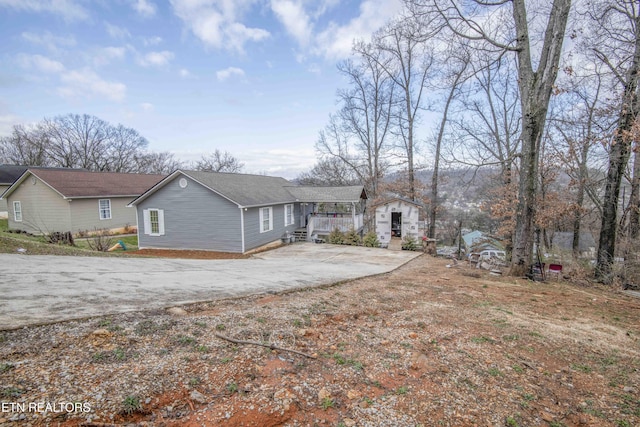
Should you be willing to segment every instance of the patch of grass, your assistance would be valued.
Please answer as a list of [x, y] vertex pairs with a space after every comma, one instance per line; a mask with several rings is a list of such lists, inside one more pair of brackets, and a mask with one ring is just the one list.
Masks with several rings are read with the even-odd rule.
[[175, 341], [177, 345], [187, 346], [195, 344], [196, 341], [195, 338], [187, 335], [179, 335], [175, 337]]
[[8, 372], [9, 371], [14, 368], [14, 365], [10, 363], [0, 363], [0, 373]]
[[226, 328], [227, 327], [223, 324], [217, 324], [215, 328], [216, 330], [220, 331], [224, 331]]
[[571, 367], [573, 370], [578, 371], [584, 373], [590, 373], [594, 370], [589, 366], [584, 364], [572, 364]]
[[505, 426], [508, 427], [518, 427], [519, 425], [516, 419], [512, 416], [508, 416], [505, 420]]
[[406, 386], [402, 386], [397, 389], [396, 389], [395, 393], [398, 395], [403, 395], [408, 393], [408, 387]]
[[125, 414], [130, 415], [136, 412], [141, 411], [142, 407], [139, 397], [133, 395], [129, 395], [123, 400], [122, 405], [123, 408], [122, 411]]
[[193, 324], [198, 327], [201, 328], [205, 328], [207, 327], [207, 323], [203, 321], [197, 321]]
[[566, 427], [566, 424], [562, 422], [557, 421], [553, 421], [549, 423], [549, 427]]
[[521, 366], [517, 365], [513, 365], [512, 367], [513, 371], [519, 374], [524, 373], [524, 369]]
[[195, 348], [196, 351], [203, 353], [207, 353], [209, 352], [209, 348], [205, 345], [197, 345]]
[[6, 219], [2, 218], [1, 220], [0, 218], [0, 232], [5, 231], [8, 229], [8, 219]]
[[232, 361], [233, 359], [230, 357], [225, 357], [221, 359], [221, 363], [228, 363]]
[[237, 384], [238, 383], [233, 382], [226, 384], [226, 390], [231, 394], [238, 392], [239, 388]]
[[329, 397], [324, 397], [321, 402], [321, 407], [325, 410], [334, 407], [334, 400]]
[[196, 386], [200, 384], [201, 384], [201, 379], [198, 377], [191, 377], [188, 381], [188, 385], [192, 387]]
[[502, 375], [501, 371], [497, 368], [491, 368], [486, 372], [490, 373], [488, 374], [495, 377], [501, 376], [503, 376]]
[[18, 388], [14, 387], [5, 387], [0, 390], [0, 397], [7, 398], [16, 398], [20, 396], [24, 391]]
[[506, 341], [516, 341], [520, 339], [520, 336], [517, 334], [510, 334], [512, 335], [507, 335], [503, 336], [503, 339]]

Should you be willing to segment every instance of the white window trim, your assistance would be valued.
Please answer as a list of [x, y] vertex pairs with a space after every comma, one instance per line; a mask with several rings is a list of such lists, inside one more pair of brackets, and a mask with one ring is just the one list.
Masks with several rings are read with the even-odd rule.
[[[294, 225], [295, 223], [294, 209], [294, 205], [292, 204], [286, 204], [288, 205], [284, 205], [284, 224], [285, 228], [287, 226]], [[290, 208], [291, 212], [290, 218], [289, 218], [287, 214], [287, 208]], [[288, 220], [290, 219], [290, 222]]]
[[[99, 199], [98, 203], [99, 213], [99, 219], [102, 220], [108, 220], [112, 219], [111, 199]], [[106, 201], [108, 204], [108, 211], [106, 210], [104, 211], [108, 212], [108, 216], [103, 218], [102, 213], [103, 209], [101, 204]]]
[[19, 201], [15, 201], [13, 202], [14, 220], [16, 222], [22, 222], [23, 218], [21, 206], [21, 202]]
[[[164, 211], [161, 209], [153, 208], [143, 209], [143, 214], [144, 234], [151, 236], [161, 236], [165, 234], [164, 217]], [[152, 233], [151, 218], [150, 211], [158, 211], [158, 233]]]
[[[263, 233], [268, 232], [273, 230], [273, 208], [271, 207], [264, 207], [259, 209], [260, 231], [260, 233]], [[269, 222], [268, 225], [269, 229], [264, 229], [264, 214], [265, 210], [268, 210], [269, 214], [268, 218]]]

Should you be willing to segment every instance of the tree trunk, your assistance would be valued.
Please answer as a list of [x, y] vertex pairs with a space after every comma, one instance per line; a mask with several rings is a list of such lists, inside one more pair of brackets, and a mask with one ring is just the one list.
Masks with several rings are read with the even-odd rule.
[[635, 44], [635, 50], [631, 64], [629, 68], [623, 94], [622, 105], [616, 132], [613, 139], [609, 157], [609, 167], [606, 182], [605, 195], [603, 201], [603, 210], [595, 274], [597, 280], [604, 283], [610, 282], [613, 262], [615, 256], [619, 198], [622, 179], [631, 153], [632, 138], [630, 135], [638, 114], [639, 102], [637, 90], [640, 73], [640, 29], [636, 25]]
[[513, 0], [513, 14], [516, 27], [519, 87], [521, 96], [521, 104], [523, 123], [521, 138], [521, 169], [512, 260], [510, 275], [521, 276], [526, 274], [532, 259], [533, 249], [535, 208], [540, 144], [545, 123], [551, 93], [556, 77], [571, 1], [567, 0], [554, 0], [547, 25], [544, 42], [537, 71], [533, 70], [529, 37], [525, 0]]

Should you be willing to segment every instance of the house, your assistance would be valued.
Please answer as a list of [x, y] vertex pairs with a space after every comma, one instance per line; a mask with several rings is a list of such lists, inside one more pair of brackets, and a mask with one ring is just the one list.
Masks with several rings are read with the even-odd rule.
[[[27, 166], [10, 165], [6, 165], [2, 164], [0, 167], [0, 197], [28, 168]], [[5, 199], [0, 199], [0, 217], [7, 217], [8, 211], [7, 203]]]
[[136, 225], [136, 211], [126, 205], [165, 176], [159, 175], [101, 172], [93, 172], [75, 169], [51, 169], [29, 168], [3, 193], [2, 198], [8, 205], [8, 229], [19, 230], [35, 234], [48, 234], [54, 232], [67, 232], [76, 233], [98, 229], [114, 229]]
[[240, 253], [248, 252], [280, 240], [283, 236], [298, 233], [304, 239], [310, 239], [312, 235], [328, 234], [334, 227], [362, 229], [365, 194], [363, 186], [335, 187], [312, 187], [298, 186], [283, 178], [258, 175], [177, 170], [156, 184], [129, 204], [137, 209], [138, 245], [142, 248], [207, 250]]
[[375, 209], [375, 230], [378, 239], [383, 246], [388, 245], [392, 237], [403, 237], [408, 236], [413, 237], [416, 241], [420, 237], [419, 226], [419, 213], [421, 205], [411, 200], [398, 197], [382, 202], [372, 207]]
[[463, 242], [466, 253], [477, 252], [481, 252], [487, 250], [500, 251], [504, 251], [504, 246], [496, 239], [486, 235], [482, 231], [477, 230], [464, 234], [462, 237]]

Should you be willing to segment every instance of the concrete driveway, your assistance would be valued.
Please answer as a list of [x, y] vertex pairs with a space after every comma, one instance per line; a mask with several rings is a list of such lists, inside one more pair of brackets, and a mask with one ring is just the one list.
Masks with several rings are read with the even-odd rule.
[[414, 252], [306, 243], [298, 243], [259, 254], [248, 259], [226, 260], [204, 260], [137, 258], [75, 257], [0, 254], [0, 330], [45, 323], [131, 311], [161, 308], [196, 302], [327, 284], [392, 271], [420, 254]]

